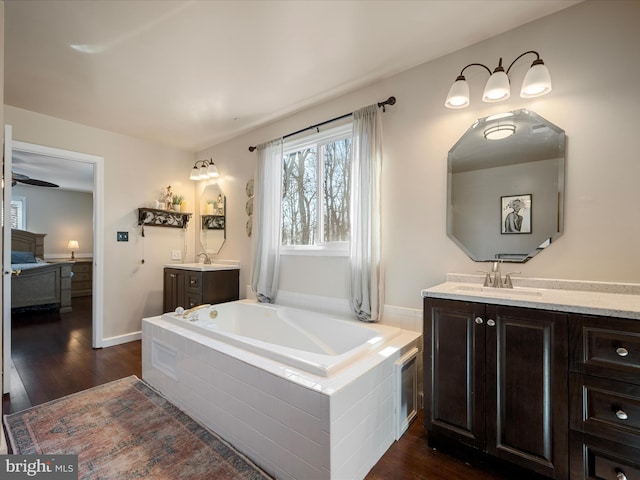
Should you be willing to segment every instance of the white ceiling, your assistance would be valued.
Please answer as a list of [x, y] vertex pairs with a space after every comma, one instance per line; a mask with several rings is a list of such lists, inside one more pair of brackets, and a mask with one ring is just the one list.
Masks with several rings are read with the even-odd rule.
[[195, 152], [233, 137], [268, 122], [319, 103], [573, 5], [580, 0], [430, 0], [422, 1], [354, 0], [329, 1], [299, 0], [273, 1], [111, 1], [5, 0], [5, 104], [96, 127], [162, 143]]

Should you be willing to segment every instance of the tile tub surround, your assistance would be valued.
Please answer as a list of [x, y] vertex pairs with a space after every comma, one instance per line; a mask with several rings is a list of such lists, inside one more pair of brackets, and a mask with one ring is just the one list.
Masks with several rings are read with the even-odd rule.
[[[449, 273], [445, 282], [422, 291], [422, 297], [429, 297], [533, 308], [565, 312], [617, 317], [640, 320], [640, 284], [528, 278], [513, 277], [514, 291], [489, 287], [473, 290], [464, 290], [469, 286], [481, 287], [483, 283], [484, 275], [451, 274]], [[517, 291], [523, 292], [520, 296]]]
[[403, 331], [379, 350], [326, 378], [307, 373], [170, 323], [159, 317], [143, 319], [143, 378], [183, 409], [219, 434], [277, 479], [362, 479], [395, 440], [395, 363], [405, 352], [418, 345], [421, 335], [416, 332]]

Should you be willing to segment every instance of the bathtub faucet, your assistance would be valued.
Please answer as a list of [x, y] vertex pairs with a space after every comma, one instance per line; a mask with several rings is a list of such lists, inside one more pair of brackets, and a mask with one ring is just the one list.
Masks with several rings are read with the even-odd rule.
[[193, 313], [199, 310], [210, 307], [212, 305], [208, 304], [203, 304], [191, 308], [184, 311], [182, 315], [182, 317], [186, 319], [187, 318]]
[[210, 256], [205, 252], [201, 252], [198, 254], [198, 258], [201, 258], [199, 257], [204, 256], [204, 264], [208, 264], [207, 265], [212, 263], [211, 260]]

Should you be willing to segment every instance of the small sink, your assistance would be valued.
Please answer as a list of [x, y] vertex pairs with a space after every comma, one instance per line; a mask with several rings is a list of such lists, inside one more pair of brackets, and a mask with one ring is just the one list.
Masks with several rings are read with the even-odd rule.
[[455, 292], [466, 293], [474, 293], [495, 296], [503, 296], [501, 295], [517, 297], [533, 297], [542, 298], [543, 292], [539, 290], [532, 289], [514, 288], [513, 289], [507, 288], [499, 288], [487, 287], [476, 285], [459, 285], [455, 287]]
[[187, 270], [205, 271], [226, 270], [231, 270], [240, 268], [236, 265], [230, 264], [214, 263], [210, 264], [198, 263], [184, 263], [182, 264], [166, 264], [165, 267], [170, 268], [182, 269]]

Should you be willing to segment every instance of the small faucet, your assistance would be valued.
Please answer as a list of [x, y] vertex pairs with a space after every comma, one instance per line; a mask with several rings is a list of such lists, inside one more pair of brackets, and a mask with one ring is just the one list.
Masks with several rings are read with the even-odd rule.
[[504, 288], [505, 286], [503, 282], [502, 276], [501, 274], [500, 263], [502, 262], [495, 261], [497, 262], [493, 262], [493, 265], [491, 271], [494, 275], [493, 276], [492, 286], [495, 288]]
[[201, 258], [199, 257], [204, 256], [204, 264], [208, 264], [206, 265], [212, 264], [211, 259], [207, 253], [205, 252], [201, 252], [198, 254], [198, 258]]
[[[195, 306], [186, 310], [182, 313], [182, 317], [186, 319], [190, 316], [195, 312], [202, 309], [207, 308], [211, 306], [210, 304], [200, 304], [202, 305]], [[198, 319], [194, 317], [192, 321]]]
[[485, 271], [478, 271], [481, 273], [485, 274], [485, 277], [483, 286], [487, 287], [513, 289], [513, 285], [511, 275], [520, 274], [520, 272], [513, 272], [507, 273], [503, 280], [501, 272], [501, 261], [497, 261], [492, 264], [491, 272]]

